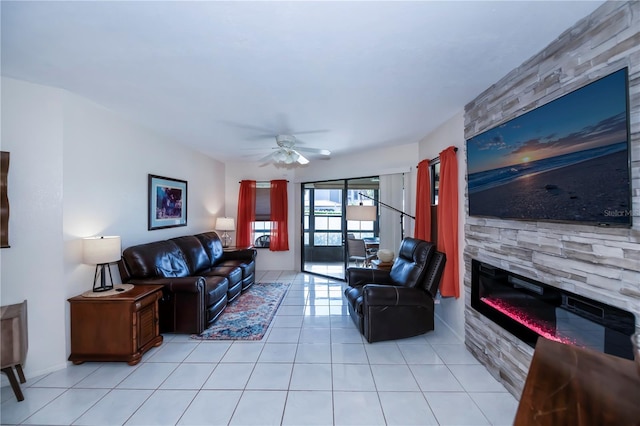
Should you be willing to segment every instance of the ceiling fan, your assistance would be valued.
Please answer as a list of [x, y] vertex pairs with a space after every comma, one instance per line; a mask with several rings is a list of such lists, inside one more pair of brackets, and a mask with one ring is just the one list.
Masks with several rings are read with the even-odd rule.
[[272, 147], [275, 151], [264, 157], [260, 160], [261, 162], [272, 161], [277, 164], [292, 165], [298, 164], [305, 165], [309, 163], [309, 160], [301, 153], [307, 153], [327, 157], [332, 153], [328, 150], [302, 147], [296, 146], [297, 140], [294, 135], [286, 134], [280, 134], [275, 136], [277, 147]]

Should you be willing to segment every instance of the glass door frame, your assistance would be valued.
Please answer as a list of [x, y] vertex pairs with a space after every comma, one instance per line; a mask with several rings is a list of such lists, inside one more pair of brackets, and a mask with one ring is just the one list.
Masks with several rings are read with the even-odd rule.
[[[301, 233], [300, 237], [301, 251], [300, 265], [301, 271], [334, 279], [345, 280], [345, 273], [349, 263], [346, 246], [346, 239], [349, 232], [357, 233], [361, 237], [363, 232], [368, 235], [379, 236], [379, 218], [373, 223], [373, 229], [348, 229], [349, 223], [346, 218], [346, 208], [349, 202], [355, 200], [349, 200], [349, 190], [360, 191], [372, 188], [364, 188], [350, 189], [350, 181], [353, 187], [353, 181], [364, 180], [373, 181], [379, 178], [376, 176], [370, 176], [370, 177], [335, 179], [321, 181], [301, 182], [301, 210], [300, 225]], [[307, 267], [307, 263], [311, 262], [308, 258], [307, 252], [310, 246], [304, 242], [308, 233], [308, 239], [310, 243], [315, 241], [316, 224], [315, 205], [315, 197], [309, 197], [309, 214], [307, 215], [306, 207], [305, 203], [308, 190], [317, 188], [309, 188], [308, 185], [325, 184], [341, 182], [341, 188], [334, 188], [341, 190], [340, 227], [339, 231], [332, 229], [322, 230], [332, 234], [340, 232], [341, 236], [340, 240], [342, 245], [340, 246], [342, 269], [341, 276], [333, 275], [312, 270]], [[372, 195], [375, 200], [379, 195], [379, 186], [376, 186]], [[309, 227], [305, 228], [305, 221], [308, 216]], [[372, 204], [377, 206], [377, 202], [372, 202]], [[310, 207], [314, 207], [313, 212]], [[335, 245], [331, 247], [339, 247]]]

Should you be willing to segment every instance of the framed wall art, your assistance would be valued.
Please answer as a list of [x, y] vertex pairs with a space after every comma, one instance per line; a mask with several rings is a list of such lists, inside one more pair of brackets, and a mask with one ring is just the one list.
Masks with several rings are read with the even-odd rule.
[[148, 230], [152, 230], [183, 226], [187, 226], [187, 181], [160, 176], [148, 174]]

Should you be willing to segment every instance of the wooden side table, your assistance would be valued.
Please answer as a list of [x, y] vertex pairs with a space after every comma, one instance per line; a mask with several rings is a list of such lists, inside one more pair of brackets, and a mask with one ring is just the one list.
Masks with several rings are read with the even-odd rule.
[[392, 267], [394, 262], [383, 262], [379, 259], [374, 259], [370, 262], [371, 264], [373, 269], [386, 270], [391, 270]]
[[159, 322], [158, 301], [162, 296], [162, 285], [136, 285], [130, 290], [102, 297], [87, 297], [80, 295], [69, 299], [71, 315], [71, 353], [68, 359], [77, 365], [87, 361], [125, 361], [130, 365], [137, 365], [144, 353], [153, 347], [161, 345], [163, 338], [159, 332]]

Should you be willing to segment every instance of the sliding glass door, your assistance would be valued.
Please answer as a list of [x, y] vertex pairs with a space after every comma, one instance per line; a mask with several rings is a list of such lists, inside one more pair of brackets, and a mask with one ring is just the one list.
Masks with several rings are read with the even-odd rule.
[[359, 239], [367, 239], [369, 244], [374, 244], [378, 234], [377, 210], [374, 209], [374, 220], [347, 220], [347, 206], [374, 206], [378, 195], [378, 177], [370, 178], [348, 179], [302, 183], [302, 226], [303, 236], [302, 267], [303, 271], [339, 279], [345, 279], [345, 270], [350, 264], [345, 242], [348, 236]]

